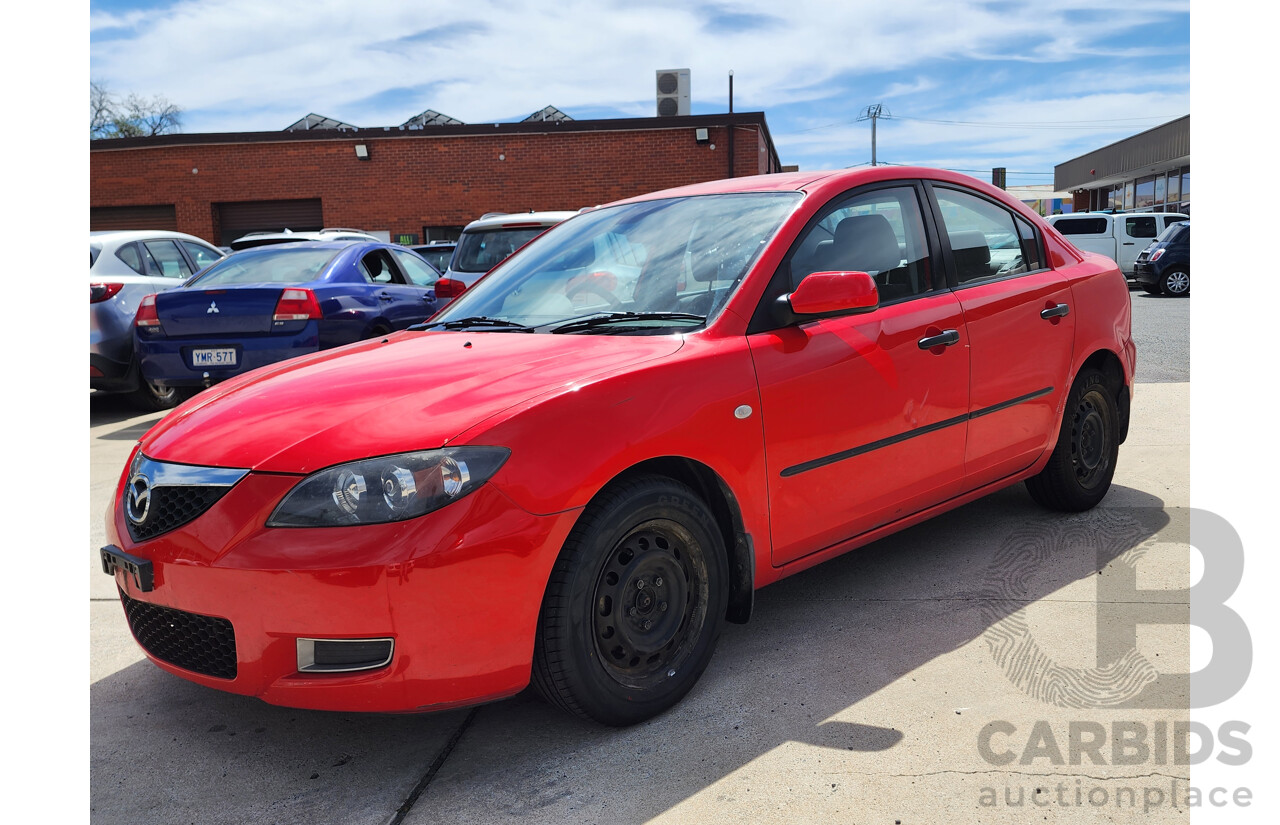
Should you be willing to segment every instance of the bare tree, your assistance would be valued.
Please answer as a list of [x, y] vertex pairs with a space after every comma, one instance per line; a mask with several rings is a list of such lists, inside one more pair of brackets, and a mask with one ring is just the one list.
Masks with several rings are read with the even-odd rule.
[[181, 119], [182, 109], [161, 96], [147, 98], [131, 93], [122, 100], [113, 95], [105, 85], [97, 82], [91, 82], [90, 108], [91, 118], [90, 139], [106, 138], [151, 136], [181, 131]]

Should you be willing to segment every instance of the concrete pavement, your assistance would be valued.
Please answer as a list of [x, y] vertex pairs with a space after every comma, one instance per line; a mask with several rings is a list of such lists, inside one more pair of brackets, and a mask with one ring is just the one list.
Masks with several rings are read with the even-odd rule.
[[[528, 694], [479, 708], [426, 716], [368, 716], [297, 711], [208, 690], [164, 673], [143, 659], [127, 629], [110, 580], [97, 569], [102, 513], [133, 441], [160, 416], [134, 416], [114, 398], [95, 398], [91, 428], [91, 803], [94, 823], [183, 822], [499, 823], [504, 822], [957, 822], [1188, 821], [1187, 806], [1176, 798], [1189, 769], [1157, 758], [1156, 731], [1187, 719], [1186, 697], [1173, 696], [1170, 708], [1096, 709], [1132, 687], [1098, 678], [1095, 648], [1113, 640], [1159, 588], [1175, 591], [1190, 584], [1185, 512], [1189, 504], [1189, 383], [1139, 384], [1129, 441], [1122, 447], [1114, 488], [1100, 508], [1073, 517], [1047, 514], [1018, 485], [762, 590], [750, 625], [728, 627], [707, 673], [684, 702], [658, 719], [619, 732], [572, 719]], [[1189, 634], [1186, 626], [1141, 626], [1136, 662], [1164, 673], [1188, 672]], [[1142, 725], [1152, 746], [1145, 761], [1114, 765], [1114, 724], [1131, 731]], [[1068, 747], [1073, 734], [1099, 727], [1111, 738], [1091, 754]]]

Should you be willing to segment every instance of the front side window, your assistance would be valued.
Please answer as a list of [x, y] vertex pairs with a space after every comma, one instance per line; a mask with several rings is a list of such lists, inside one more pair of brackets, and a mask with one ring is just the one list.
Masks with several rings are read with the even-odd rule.
[[868, 191], [836, 205], [805, 233], [792, 252], [789, 265], [791, 288], [795, 289], [806, 275], [820, 271], [862, 271], [872, 275], [883, 303], [924, 293], [942, 285], [932, 272], [918, 197], [913, 186]]
[[429, 286], [435, 283], [440, 277], [440, 273], [434, 269], [427, 263], [414, 254], [403, 250], [394, 250], [393, 252], [412, 284], [420, 286]]
[[1013, 214], [1004, 208], [984, 199], [953, 189], [937, 187], [934, 189], [960, 284], [992, 277], [1019, 274], [1029, 271], [1028, 263], [1024, 256], [1021, 236], [1015, 223]]
[[203, 245], [188, 241], [183, 241], [182, 244], [196, 265], [197, 269], [202, 269], [214, 263], [224, 257], [219, 251]]

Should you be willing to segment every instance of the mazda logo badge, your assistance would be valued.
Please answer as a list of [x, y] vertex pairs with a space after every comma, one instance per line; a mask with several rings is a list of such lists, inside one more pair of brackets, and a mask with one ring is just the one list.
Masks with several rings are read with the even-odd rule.
[[150, 508], [152, 490], [149, 478], [141, 473], [137, 473], [129, 480], [126, 492], [126, 513], [130, 521], [135, 524], [142, 524], [146, 519]]
[[220, 312], [216, 305], [216, 301], [211, 301], [210, 307], [206, 310], [206, 314], [217, 314]]

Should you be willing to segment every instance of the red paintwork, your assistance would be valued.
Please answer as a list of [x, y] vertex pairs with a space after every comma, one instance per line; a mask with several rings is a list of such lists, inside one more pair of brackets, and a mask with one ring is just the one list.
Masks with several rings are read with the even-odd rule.
[[[230, 619], [237, 631], [239, 675], [232, 681], [203, 677], [157, 662], [183, 678], [286, 705], [319, 709], [397, 711], [449, 707], [512, 695], [528, 684], [538, 609], [555, 556], [582, 510], [607, 482], [643, 461], [672, 455], [702, 464], [730, 490], [754, 549], [757, 588], [1037, 472], [1049, 458], [1070, 383], [1087, 358], [1104, 349], [1116, 355], [1131, 389], [1134, 365], [1127, 286], [1111, 260], [1076, 252], [1030, 210], [988, 185], [955, 173], [899, 166], [835, 173], [795, 173], [706, 183], [644, 197], [781, 189], [806, 193], [722, 313], [704, 331], [671, 336], [537, 335], [475, 331], [407, 332], [285, 362], [221, 383], [178, 408], [143, 437], [140, 449], [159, 461], [246, 468], [252, 471], [210, 510], [183, 527], [136, 545], [130, 540], [119, 504], [126, 479], [122, 474], [107, 521], [108, 541], [154, 564], [156, 589], [141, 594], [122, 572], [115, 579], [133, 598]], [[866, 183], [916, 177], [952, 182], [996, 198], [1032, 221], [1042, 233], [1052, 270], [747, 336], [748, 321], [789, 245], [811, 217], [834, 197]], [[282, 497], [305, 474], [343, 461], [447, 445], [505, 445], [512, 457], [474, 494], [426, 516], [393, 525], [271, 530], [263, 522]], [[395, 637], [396, 657], [385, 670], [362, 674], [300, 675], [295, 672], [294, 639], [298, 637]], [[956, 420], [963, 422], [804, 472], [783, 475], [783, 470], [911, 429]], [[1052, 393], [963, 423], [967, 414], [1050, 386]], [[960, 332], [959, 343], [921, 351], [916, 341], [952, 328]], [[1070, 305], [1069, 316], [1046, 322], [1037, 313], [1061, 301]]]
[[875, 307], [878, 301], [875, 283], [867, 272], [815, 272], [806, 277], [789, 298], [792, 309], [799, 314], [818, 314]]

